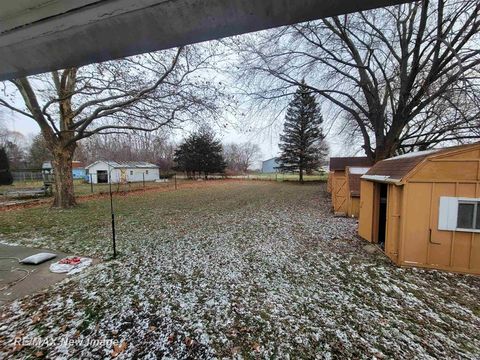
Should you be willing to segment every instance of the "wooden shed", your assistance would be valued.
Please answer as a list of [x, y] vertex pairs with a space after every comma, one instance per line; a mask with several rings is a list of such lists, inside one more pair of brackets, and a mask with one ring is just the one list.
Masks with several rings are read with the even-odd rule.
[[426, 267], [475, 274], [480, 274], [480, 143], [420, 152], [400, 156], [378, 162], [361, 178], [361, 195], [360, 202], [359, 235], [370, 242], [377, 243], [383, 248], [387, 256], [398, 265]]
[[365, 174], [371, 167], [355, 167], [347, 166], [345, 172], [347, 188], [347, 211], [346, 215], [349, 217], [353, 217], [358, 218], [360, 209], [360, 186], [361, 176]]
[[348, 213], [349, 198], [350, 194], [347, 178], [346, 167], [368, 167], [371, 165], [371, 161], [366, 157], [332, 157], [330, 160], [330, 170], [327, 189], [331, 192], [333, 210], [336, 215], [347, 215]]

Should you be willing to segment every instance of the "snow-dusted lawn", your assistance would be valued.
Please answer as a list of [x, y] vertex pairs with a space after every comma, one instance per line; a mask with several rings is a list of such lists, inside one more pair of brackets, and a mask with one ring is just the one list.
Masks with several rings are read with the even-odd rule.
[[[480, 358], [480, 279], [476, 277], [413, 269], [401, 269], [392, 265], [380, 254], [369, 254], [363, 248], [366, 244], [355, 236], [356, 225], [354, 220], [333, 217], [329, 210], [329, 202], [323, 186], [273, 183], [247, 182], [219, 184], [208, 188], [184, 190], [174, 193], [153, 193], [116, 199], [119, 247], [122, 254], [118, 260], [105, 262], [56, 286], [48, 292], [22, 299], [1, 309], [0, 356], [15, 358], [35, 356], [86, 358], [167, 358], [389, 358]], [[52, 211], [45, 208], [0, 213], [0, 236], [3, 241], [42, 246], [104, 258], [109, 257], [108, 201], [95, 199], [71, 211]], [[11, 341], [15, 335], [30, 338], [38, 336], [54, 339], [50, 345], [42, 348], [27, 346], [12, 353]], [[90, 342], [104, 339], [117, 341], [114, 354], [112, 345], [99, 346]], [[70, 346], [62, 343], [63, 338], [71, 341]]]

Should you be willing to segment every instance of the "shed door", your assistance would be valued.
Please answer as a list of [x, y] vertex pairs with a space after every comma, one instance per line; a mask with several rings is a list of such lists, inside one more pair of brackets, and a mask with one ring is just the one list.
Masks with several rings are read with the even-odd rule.
[[334, 192], [335, 190], [334, 212], [337, 213], [342, 213], [346, 214], [347, 210], [347, 184], [346, 177], [337, 177], [335, 180], [335, 187]]
[[373, 219], [374, 190], [374, 183], [362, 180], [361, 182], [360, 201], [359, 228], [358, 232], [361, 237], [371, 242], [372, 241]]

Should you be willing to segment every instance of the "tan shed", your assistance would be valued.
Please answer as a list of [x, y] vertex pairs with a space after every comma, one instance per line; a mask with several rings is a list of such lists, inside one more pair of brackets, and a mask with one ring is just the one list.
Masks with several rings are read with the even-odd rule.
[[365, 174], [371, 167], [355, 167], [347, 166], [345, 172], [347, 187], [347, 216], [357, 218], [359, 217], [360, 203], [360, 184], [361, 176]]
[[376, 163], [361, 179], [361, 189], [359, 227], [359, 235], [370, 242], [377, 243], [383, 248], [387, 256], [398, 265], [426, 267], [475, 274], [480, 274], [480, 143], [413, 153], [392, 158]]
[[334, 213], [338, 215], [348, 215], [349, 211], [348, 212], [350, 197], [350, 193], [347, 175], [347, 167], [367, 167], [371, 165], [371, 161], [366, 157], [332, 157], [330, 160], [330, 168], [329, 179], [327, 188], [329, 188], [331, 193], [333, 209]]

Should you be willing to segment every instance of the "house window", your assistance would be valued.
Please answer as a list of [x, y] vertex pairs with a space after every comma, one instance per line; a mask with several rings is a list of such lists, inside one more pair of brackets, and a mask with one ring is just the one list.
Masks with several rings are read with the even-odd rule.
[[147, 169], [145, 173], [148, 175], [149, 172], [148, 171]]
[[458, 205], [457, 228], [462, 229], [473, 229], [480, 230], [480, 202], [471, 202], [459, 200]]
[[131, 169], [130, 174], [132, 177], [133, 175], [133, 171]]
[[440, 197], [439, 219], [438, 226], [439, 230], [461, 231], [474, 232], [480, 232], [480, 199], [470, 198], [444, 197]]

